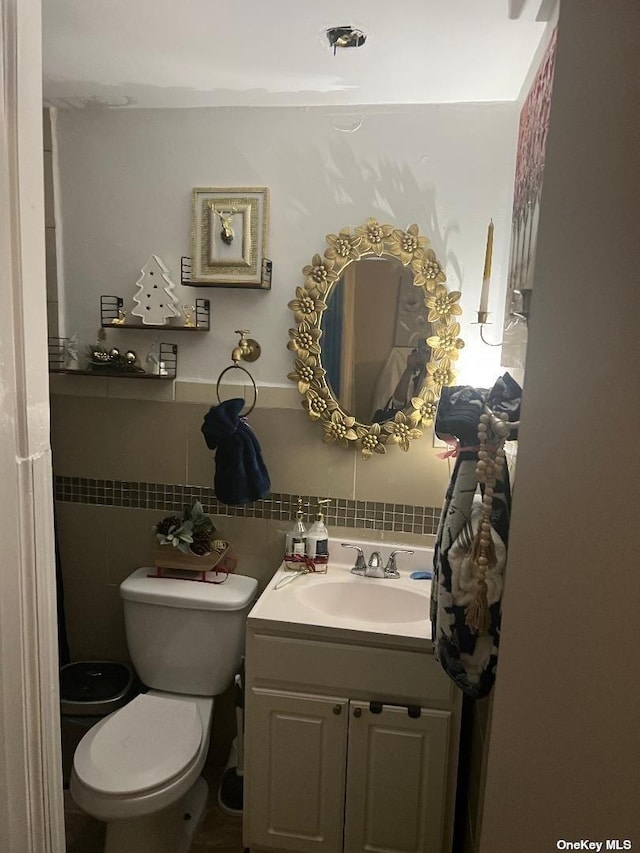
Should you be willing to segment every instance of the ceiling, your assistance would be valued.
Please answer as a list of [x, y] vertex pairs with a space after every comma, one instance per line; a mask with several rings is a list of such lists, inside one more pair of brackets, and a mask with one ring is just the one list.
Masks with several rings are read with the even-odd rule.
[[[274, 0], [70, 0], [43, 0], [43, 85], [46, 104], [62, 107], [122, 106], [155, 107], [333, 105], [515, 101], [544, 32], [547, 0]], [[347, 24], [361, 29], [368, 35], [364, 47], [332, 52], [325, 35], [326, 28]]]

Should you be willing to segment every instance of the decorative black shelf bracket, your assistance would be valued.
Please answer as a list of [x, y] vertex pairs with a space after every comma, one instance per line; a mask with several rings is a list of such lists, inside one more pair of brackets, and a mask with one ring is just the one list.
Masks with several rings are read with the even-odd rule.
[[120, 296], [108, 295], [101, 295], [100, 301], [101, 327], [115, 329], [134, 329], [197, 332], [210, 331], [210, 299], [196, 298], [193, 308], [194, 313], [192, 319], [193, 325], [187, 325], [183, 319], [180, 323], [171, 320], [166, 324], [157, 324], [152, 325], [130, 320], [123, 314], [123, 300]]

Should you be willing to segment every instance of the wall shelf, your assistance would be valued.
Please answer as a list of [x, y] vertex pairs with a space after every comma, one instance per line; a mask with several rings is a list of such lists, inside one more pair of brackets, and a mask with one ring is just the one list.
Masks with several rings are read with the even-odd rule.
[[101, 295], [100, 302], [101, 325], [103, 328], [129, 330], [133, 329], [140, 330], [152, 330], [198, 332], [208, 332], [210, 328], [210, 300], [198, 297], [195, 301], [193, 321], [194, 325], [190, 326], [183, 323], [174, 325], [170, 322], [166, 324], [146, 324], [136, 320], [132, 321], [125, 319], [123, 323], [119, 321], [124, 302], [121, 297], [110, 295]]
[[189, 256], [181, 256], [181, 283], [183, 286], [196, 287], [217, 287], [250, 290], [265, 290], [269, 291], [271, 289], [273, 270], [273, 263], [271, 259], [263, 258], [261, 268], [261, 279], [259, 283], [255, 284], [250, 284], [242, 282], [222, 282], [200, 281], [192, 279], [192, 258]]
[[160, 373], [151, 373], [144, 371], [111, 369], [108, 361], [97, 364], [95, 368], [74, 369], [65, 367], [65, 355], [68, 343], [68, 338], [60, 337], [48, 337], [48, 351], [49, 373], [56, 374], [132, 379], [159, 380], [174, 380], [177, 375], [178, 349], [177, 345], [164, 342], [160, 343], [158, 357]]
[[152, 374], [144, 372], [111, 371], [99, 369], [95, 370], [87, 369], [80, 369], [50, 368], [48, 373], [53, 374], [115, 378], [132, 379], [157, 380], [171, 380], [175, 379], [175, 375], [166, 375]]

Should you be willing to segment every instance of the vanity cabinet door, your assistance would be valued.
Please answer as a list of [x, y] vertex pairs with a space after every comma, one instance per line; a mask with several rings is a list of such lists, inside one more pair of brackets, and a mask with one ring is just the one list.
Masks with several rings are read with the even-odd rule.
[[342, 698], [316, 697], [252, 688], [247, 697], [247, 766], [248, 800], [245, 810], [245, 845], [291, 850], [301, 853], [341, 853], [343, 842], [346, 748], [348, 720], [348, 701]]
[[410, 718], [406, 708], [384, 705], [380, 713], [372, 714], [367, 703], [351, 701], [349, 717], [344, 853], [360, 853], [378, 851], [386, 853], [441, 853], [442, 849], [450, 718], [450, 712], [422, 709], [419, 718]]

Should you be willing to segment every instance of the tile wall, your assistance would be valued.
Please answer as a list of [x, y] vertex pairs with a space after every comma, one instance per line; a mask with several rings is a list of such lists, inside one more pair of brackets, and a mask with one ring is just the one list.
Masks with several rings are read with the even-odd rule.
[[[269, 497], [243, 506], [228, 506], [218, 501], [213, 488], [186, 485], [57, 476], [55, 480], [55, 501], [102, 506], [160, 510], [165, 513], [178, 513], [196, 500], [201, 502], [206, 513], [216, 516], [229, 516], [247, 519], [259, 518], [293, 522], [296, 518], [300, 498], [307, 526], [315, 519], [319, 495], [296, 495], [271, 492]], [[336, 498], [324, 510], [325, 520], [328, 526], [393, 532], [398, 533], [435, 534], [440, 516], [439, 508], [369, 501], [359, 501]]]
[[[249, 420], [258, 438], [271, 479], [272, 495], [247, 507], [227, 507], [216, 500], [213, 488], [214, 460], [199, 431], [208, 403], [135, 399], [71, 393], [85, 377], [51, 377], [65, 382], [52, 383], [51, 412], [57, 518], [70, 646], [73, 658], [127, 656], [117, 586], [132, 570], [151, 561], [152, 527], [159, 519], [198, 498], [214, 518], [222, 537], [231, 541], [242, 571], [265, 584], [281, 560], [285, 533], [295, 516], [298, 495], [303, 497], [307, 520], [312, 517], [317, 497], [333, 498], [327, 513], [327, 525], [341, 538], [362, 534], [387, 541], [423, 542], [435, 533], [449, 473], [448, 463], [437, 458], [427, 437], [414, 444], [408, 454], [391, 447], [387, 455], [364, 461], [354, 451], [322, 444], [322, 430], [300, 409], [284, 408], [281, 394], [265, 395]], [[109, 381], [121, 388], [146, 384], [89, 377], [99, 392]], [[198, 391], [206, 397], [212, 389]]]
[[[52, 376], [51, 415], [57, 526], [64, 587], [65, 618], [72, 660], [128, 659], [118, 586], [138, 566], [152, 564], [153, 525], [164, 516], [199, 498], [213, 517], [221, 537], [229, 541], [239, 562], [238, 571], [257, 578], [262, 590], [282, 560], [285, 533], [294, 519], [298, 495], [303, 496], [307, 520], [312, 517], [316, 497], [333, 498], [326, 518], [332, 538], [346, 540], [364, 534], [373, 540], [417, 544], [432, 543], [449, 474], [448, 463], [436, 458], [431, 442], [425, 437], [406, 454], [395, 447], [365, 462], [352, 450], [322, 444], [322, 431], [299, 407], [291, 409], [281, 388], [261, 395], [261, 403], [249, 420], [257, 435], [271, 479], [272, 495], [247, 507], [227, 507], [216, 500], [213, 488], [214, 462], [199, 428], [215, 394], [211, 386], [187, 394], [178, 382], [165, 385], [106, 378]], [[235, 723], [232, 692], [216, 699], [216, 718], [211, 749], [214, 762], [224, 761]], [[159, 395], [161, 399], [138, 399], [125, 396], [134, 392]], [[207, 403], [175, 400], [181, 396], [206, 399]]]

